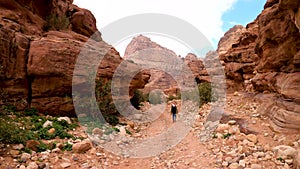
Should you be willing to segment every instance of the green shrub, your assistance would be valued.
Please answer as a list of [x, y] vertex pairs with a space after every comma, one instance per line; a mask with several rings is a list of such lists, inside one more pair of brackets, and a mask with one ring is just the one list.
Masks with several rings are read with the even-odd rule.
[[163, 93], [161, 91], [157, 90], [158, 91], [152, 91], [149, 96], [149, 102], [152, 104], [157, 105], [155, 104], [160, 104], [164, 102]]
[[3, 110], [14, 113], [16, 112], [16, 107], [13, 105], [4, 105], [2, 108]]
[[44, 26], [44, 30], [47, 31], [51, 30], [55, 30], [60, 31], [58, 30], [63, 30], [67, 29], [70, 23], [69, 18], [67, 16], [63, 15], [58, 16], [56, 15], [52, 15], [48, 16], [46, 20], [47, 22], [48, 23]]
[[[119, 114], [113, 102], [111, 92], [111, 80], [110, 80], [106, 82], [102, 79], [97, 79], [96, 81], [96, 85], [95, 89], [96, 93], [96, 98], [99, 108], [100, 112], [101, 110], [102, 115], [106, 121], [108, 123], [112, 125], [117, 125], [119, 122], [119, 120], [117, 116]], [[93, 115], [91, 116], [100, 121], [100, 119], [99, 115]]]
[[223, 139], [229, 138], [231, 135], [230, 133], [225, 133], [227, 134], [223, 134]]
[[69, 142], [66, 142], [63, 144], [62, 151], [71, 151], [73, 146], [74, 145], [67, 143]]
[[107, 122], [112, 125], [114, 126], [118, 124], [119, 122], [118, 116], [117, 118], [116, 115], [110, 114], [105, 114], [104, 117], [106, 121]]
[[[15, 116], [12, 119], [12, 115], [2, 115], [0, 118], [0, 142], [10, 144], [16, 144], [20, 143], [25, 144], [29, 140], [39, 140], [44, 139], [49, 140], [57, 137], [62, 138], [73, 138], [73, 136], [67, 132], [77, 126], [77, 124], [69, 124], [64, 121], [60, 121], [54, 120], [58, 118], [47, 119], [53, 121], [53, 126], [47, 126], [49, 127], [43, 128], [42, 126], [46, 120], [46, 118], [42, 116], [32, 115], [34, 116]], [[52, 135], [47, 131], [52, 127], [56, 130]], [[25, 115], [25, 112], [20, 114]], [[4, 114], [1, 111], [0, 114]], [[30, 112], [32, 111], [27, 111]]]
[[211, 83], [205, 82], [203, 83], [198, 84], [199, 98], [200, 106], [202, 106], [204, 104], [212, 101], [212, 88]]
[[131, 103], [133, 107], [137, 108], [135, 109], [140, 109], [140, 105], [141, 107], [142, 105], [141, 103], [145, 101], [148, 101], [148, 97], [147, 93], [145, 96], [140, 90], [136, 89], [138, 90], [135, 90], [133, 96], [130, 100]]
[[107, 81], [109, 82], [104, 82], [104, 80], [102, 79], [97, 79], [96, 81], [96, 85], [95, 89], [96, 93], [96, 99], [100, 110], [102, 114], [118, 114], [118, 112], [116, 108], [113, 103], [111, 92], [111, 80]]
[[132, 134], [130, 131], [126, 129], [126, 133], [130, 135]]
[[47, 150], [50, 150], [52, 148], [50, 146], [46, 144], [41, 141], [40, 140], [40, 144], [37, 145], [37, 152], [43, 152]]
[[26, 153], [31, 154], [32, 152], [32, 150], [27, 147], [25, 147], [23, 151]]
[[46, 139], [47, 140], [55, 138], [55, 134], [51, 134], [47, 131], [51, 128], [49, 127], [45, 128], [41, 128], [39, 131], [38, 129], [38, 135], [40, 139]]
[[37, 115], [38, 110], [35, 108], [26, 108], [24, 111], [24, 115], [26, 116], [30, 116]]
[[114, 127], [113, 130], [117, 132], [121, 132], [120, 131], [119, 129]]
[[275, 159], [279, 161], [281, 162], [284, 162], [284, 159], [282, 157], [279, 157]]
[[0, 142], [10, 144], [16, 144], [21, 143], [23, 144], [27, 142], [27, 138], [26, 133], [21, 127], [19, 123], [14, 122], [11, 118], [7, 117], [3, 117], [1, 118], [0, 119]]
[[212, 133], [212, 138], [214, 139], [218, 138], [217, 134], [216, 133]]

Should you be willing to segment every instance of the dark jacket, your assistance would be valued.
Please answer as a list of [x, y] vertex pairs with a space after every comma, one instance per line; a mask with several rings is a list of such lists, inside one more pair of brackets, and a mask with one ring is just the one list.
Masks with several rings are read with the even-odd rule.
[[174, 107], [172, 104], [171, 108], [171, 112], [172, 114], [176, 114], [177, 113], [177, 109], [176, 104]]

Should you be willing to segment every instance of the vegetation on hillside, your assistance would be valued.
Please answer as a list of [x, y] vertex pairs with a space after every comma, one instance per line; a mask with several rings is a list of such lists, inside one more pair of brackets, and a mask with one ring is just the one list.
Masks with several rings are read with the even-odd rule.
[[[20, 143], [26, 145], [28, 140], [34, 140], [40, 142], [37, 146], [37, 152], [44, 151], [50, 149], [55, 148], [55, 146], [46, 145], [42, 140], [48, 140], [58, 138], [63, 139], [67, 138], [78, 139], [72, 135], [67, 132], [72, 130], [78, 126], [77, 121], [71, 124], [64, 120], [59, 121], [58, 117], [44, 116], [38, 115], [37, 109], [31, 108], [24, 110], [26, 111], [17, 112], [15, 106], [9, 105], [0, 107], [0, 142], [7, 144], [16, 144]], [[42, 125], [47, 121], [50, 121], [53, 125], [45, 126]]]

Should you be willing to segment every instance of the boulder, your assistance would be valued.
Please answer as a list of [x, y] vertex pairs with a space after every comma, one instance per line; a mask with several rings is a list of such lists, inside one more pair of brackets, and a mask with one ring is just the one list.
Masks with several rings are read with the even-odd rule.
[[73, 144], [72, 149], [75, 153], [83, 153], [91, 149], [92, 147], [91, 142], [89, 140], [86, 140]]
[[300, 152], [299, 154], [300, 150], [300, 149], [298, 149], [293, 161], [293, 163], [294, 169], [300, 169]]
[[279, 159], [279, 157], [285, 160], [288, 159], [294, 159], [292, 158], [296, 157], [297, 153], [298, 153], [296, 149], [292, 147], [284, 145], [280, 145], [278, 146], [277, 146], [273, 148], [273, 152], [275, 153], [276, 157], [278, 157]]

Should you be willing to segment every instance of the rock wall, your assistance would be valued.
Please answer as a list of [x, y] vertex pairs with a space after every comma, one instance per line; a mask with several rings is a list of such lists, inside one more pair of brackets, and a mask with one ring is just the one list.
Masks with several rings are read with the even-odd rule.
[[[95, 19], [91, 12], [73, 5], [71, 0], [65, 1], [53, 0], [42, 2], [38, 0], [25, 1], [21, 0], [5, 0], [0, 2], [0, 96], [0, 105], [14, 105], [19, 111], [29, 107], [37, 108], [42, 113], [47, 113], [53, 115], [62, 115], [75, 116], [72, 100], [72, 80], [73, 72], [77, 57], [91, 35], [95, 38], [91, 48], [96, 48], [105, 55], [98, 68], [97, 76], [106, 79], [111, 79], [115, 70], [122, 60], [117, 51], [111, 46], [102, 41], [101, 34], [97, 31]], [[150, 77], [140, 74], [134, 78], [130, 89], [132, 90], [137, 87], [142, 88]], [[58, 20], [62, 19], [66, 22], [61, 25], [56, 25]], [[53, 19], [59, 19], [53, 22], [48, 18]]]
[[228, 91], [243, 90], [257, 92], [272, 96], [267, 99], [260, 100], [265, 103], [264, 113], [270, 116], [274, 123], [274, 128], [281, 130], [289, 129], [298, 130], [300, 129], [300, 76], [300, 66], [299, 62], [300, 54], [300, 30], [299, 24], [300, 2], [291, 0], [268, 0], [262, 12], [253, 23], [248, 24], [246, 28], [237, 26], [228, 31], [221, 40], [219, 44], [218, 50], [221, 60], [224, 61], [225, 71], [227, 79]]
[[256, 45], [256, 40], [258, 31], [258, 27], [255, 21], [252, 23], [248, 24], [246, 28], [242, 26], [236, 26], [230, 29], [224, 36], [220, 41], [218, 45], [218, 51], [220, 59], [224, 62], [224, 69], [227, 80], [227, 87], [229, 92], [240, 90], [246, 88], [248, 80], [254, 77], [254, 67], [257, 65], [258, 57], [254, 50]]

